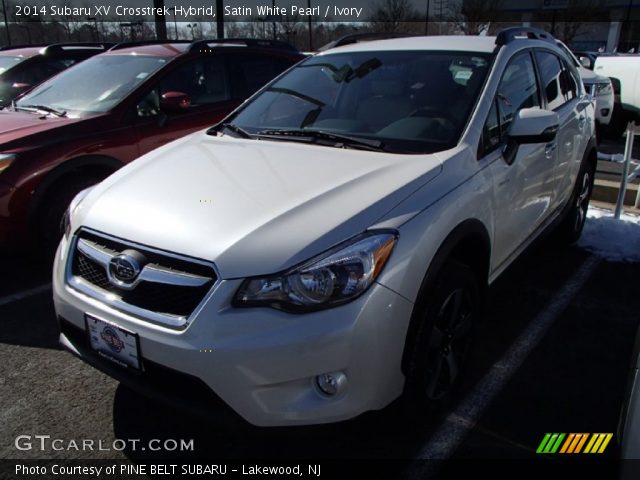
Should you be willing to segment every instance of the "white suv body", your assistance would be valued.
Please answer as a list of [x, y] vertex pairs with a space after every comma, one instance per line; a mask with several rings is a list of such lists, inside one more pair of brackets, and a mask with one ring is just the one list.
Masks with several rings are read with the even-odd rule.
[[[203, 385], [250, 423], [264, 426], [323, 423], [349, 419], [365, 411], [383, 408], [403, 393], [417, 402], [440, 402], [455, 384], [485, 288], [544, 230], [558, 222], [570, 241], [580, 234], [590, 194], [595, 164], [594, 106], [562, 52], [543, 35], [508, 31], [498, 37], [433, 37], [396, 39], [357, 44], [330, 50], [309, 58], [264, 88], [213, 131], [197, 133], [160, 148], [125, 167], [72, 202], [54, 268], [54, 303], [61, 327], [61, 345], [115, 377], [177, 402], [183, 394], [167, 396], [175, 378]], [[380, 129], [359, 133], [368, 119], [365, 111], [357, 121], [340, 117], [340, 107], [314, 125], [333, 125], [329, 130], [315, 134], [273, 127], [310, 101], [313, 115], [323, 109], [306, 89], [317, 88], [305, 75], [327, 83], [338, 100], [341, 89], [364, 92], [389, 105], [399, 105], [401, 97], [385, 99], [380, 90], [400, 91], [392, 76], [407, 69], [419, 75], [413, 55], [422, 55], [428, 76], [407, 81], [411, 101], [435, 88], [433, 53], [455, 81], [475, 93], [445, 149], [416, 137], [405, 140], [415, 126], [435, 124], [429, 105]], [[445, 136], [450, 125], [438, 117], [438, 131]], [[367, 100], [356, 99], [358, 111]], [[387, 114], [381, 110], [371, 123]]]
[[626, 129], [629, 122], [633, 121], [637, 123], [640, 116], [640, 54], [602, 54], [596, 59], [593, 70], [611, 79], [614, 86], [615, 98], [615, 107], [610, 130], [615, 135], [621, 135]]

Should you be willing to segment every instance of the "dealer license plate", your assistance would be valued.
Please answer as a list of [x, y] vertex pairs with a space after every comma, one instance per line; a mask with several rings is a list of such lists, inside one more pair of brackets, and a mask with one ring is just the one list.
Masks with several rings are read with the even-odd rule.
[[85, 315], [85, 319], [91, 347], [97, 354], [125, 368], [140, 370], [139, 338], [137, 334], [128, 331], [111, 323], [99, 319], [89, 315]]

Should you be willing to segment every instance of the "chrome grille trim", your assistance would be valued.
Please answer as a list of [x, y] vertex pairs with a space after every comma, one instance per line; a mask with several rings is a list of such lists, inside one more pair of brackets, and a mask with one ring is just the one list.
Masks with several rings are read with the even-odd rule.
[[144, 309], [128, 304], [109, 292], [99, 289], [81, 278], [76, 276], [72, 276], [68, 280], [68, 284], [77, 291], [108, 306], [143, 320], [171, 328], [182, 330], [186, 328], [189, 323], [187, 318], [182, 316], [176, 316], [164, 313], [159, 313]]
[[[219, 274], [213, 263], [138, 244], [89, 229], [81, 229], [72, 237], [66, 264], [65, 277], [67, 285], [73, 290], [110, 307], [144, 321], [177, 330], [185, 330], [191, 320], [202, 308], [221, 282]], [[174, 260], [178, 262], [191, 264], [195, 267], [210, 269], [213, 275], [209, 277], [165, 267], [157, 263], [150, 263], [145, 266], [134, 283], [138, 284], [182, 288], [206, 288], [207, 283], [212, 283], [195, 308], [187, 315], [179, 315], [142, 308], [124, 301], [122, 297], [133, 290], [126, 290], [119, 287], [123, 295], [102, 288], [74, 273], [74, 261], [79, 261], [82, 255], [104, 269], [104, 276], [110, 276], [108, 265], [111, 259], [120, 253], [81, 237], [83, 234], [144, 252]]]
[[[123, 289], [132, 290], [141, 282], [146, 281], [148, 282], [187, 287], [200, 287], [213, 280], [212, 278], [169, 269], [156, 264], [147, 264], [141, 271], [137, 278], [130, 284], [118, 286]], [[77, 243], [77, 249], [95, 262], [99, 264], [104, 268], [109, 280], [115, 282], [112, 277], [109, 267], [109, 263], [118, 253], [102, 247], [87, 240], [83, 239], [79, 239]]]

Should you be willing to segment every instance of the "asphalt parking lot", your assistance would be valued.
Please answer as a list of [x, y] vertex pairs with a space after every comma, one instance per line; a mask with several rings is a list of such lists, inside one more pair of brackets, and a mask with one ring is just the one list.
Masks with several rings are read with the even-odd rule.
[[[0, 420], [0, 459], [75, 458], [127, 459], [134, 463], [167, 459], [167, 453], [127, 449], [121, 451], [17, 450], [14, 440], [20, 435], [49, 435], [53, 438], [102, 440], [108, 445], [118, 438], [153, 439], [194, 439], [195, 451], [170, 454], [181, 460], [204, 458], [211, 460], [290, 459], [400, 459], [404, 478], [421, 478], [426, 464], [410, 460], [433, 458], [474, 459], [537, 459], [536, 449], [546, 432], [616, 432], [619, 412], [624, 396], [633, 341], [639, 318], [640, 296], [634, 295], [638, 279], [638, 264], [607, 261], [579, 247], [558, 248], [548, 239], [533, 247], [491, 287], [486, 314], [468, 372], [457, 394], [427, 422], [412, 422], [403, 417], [400, 403], [338, 425], [263, 430], [245, 424], [227, 412], [214, 411], [210, 422], [142, 396], [88, 366], [57, 346], [58, 334], [51, 297], [48, 267], [31, 255], [5, 256], [0, 259], [4, 275], [0, 276]], [[601, 457], [616, 459], [620, 450], [614, 439]]]

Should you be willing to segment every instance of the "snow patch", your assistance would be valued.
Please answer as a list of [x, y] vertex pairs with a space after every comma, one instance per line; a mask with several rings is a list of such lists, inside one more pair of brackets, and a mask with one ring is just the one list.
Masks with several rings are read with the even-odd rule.
[[620, 262], [640, 262], [640, 216], [624, 213], [619, 220], [615, 219], [611, 211], [590, 206], [586, 222], [580, 239], [576, 245], [595, 254], [609, 261]]

